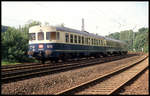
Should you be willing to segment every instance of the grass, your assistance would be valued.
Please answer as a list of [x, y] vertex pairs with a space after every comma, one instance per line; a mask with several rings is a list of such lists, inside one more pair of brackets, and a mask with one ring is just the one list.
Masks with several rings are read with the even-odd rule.
[[22, 63], [16, 62], [4, 61], [2, 59], [1, 64], [2, 66], [11, 65], [21, 64]]
[[[2, 66], [11, 65], [22, 64], [22, 63], [14, 61], [2, 60], [1, 59], [1, 64]], [[33, 62], [31, 63], [35, 62], [33, 63], [38, 63], [39, 61], [35, 59], [31, 59], [31, 58], [26, 62]]]

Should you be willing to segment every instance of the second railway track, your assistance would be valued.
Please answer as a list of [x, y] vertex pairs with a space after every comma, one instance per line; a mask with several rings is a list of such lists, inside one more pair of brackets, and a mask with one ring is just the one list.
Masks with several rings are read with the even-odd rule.
[[131, 65], [131, 63], [124, 66], [120, 68], [118, 67], [116, 70], [103, 75], [103, 76], [98, 77], [94, 79], [83, 83], [75, 86], [71, 88], [58, 92], [54, 93], [56, 95], [63, 95], [61, 94], [70, 95], [74, 94], [77, 95], [106, 95], [106, 94], [108, 95], [113, 94], [120, 88], [135, 77], [140, 73], [147, 69], [148, 67], [148, 63], [145, 63], [147, 59], [148, 56], [143, 56], [143, 58], [142, 59], [132, 63]]

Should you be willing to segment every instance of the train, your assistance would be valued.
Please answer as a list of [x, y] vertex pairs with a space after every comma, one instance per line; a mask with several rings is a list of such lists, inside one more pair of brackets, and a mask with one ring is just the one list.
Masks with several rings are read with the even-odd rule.
[[127, 54], [127, 45], [125, 42], [118, 40], [113, 39], [96, 34], [85, 31], [82, 31], [66, 27], [62, 26], [49, 26], [43, 25], [45, 26], [37, 25], [29, 28], [29, 46], [28, 53], [29, 57], [33, 57], [39, 60], [43, 63], [45, 63], [45, 61], [49, 60], [52, 62], [58, 62], [58, 60], [60, 60], [64, 61], [68, 59], [88, 57], [96, 57], [112, 55], [120, 55]]

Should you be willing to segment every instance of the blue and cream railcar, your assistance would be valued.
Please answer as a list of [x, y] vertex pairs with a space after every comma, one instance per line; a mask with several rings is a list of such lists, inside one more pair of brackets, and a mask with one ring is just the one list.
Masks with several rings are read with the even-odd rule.
[[[102, 36], [97, 35], [89, 33], [90, 32], [76, 30], [74, 29], [63, 27], [45, 26], [34, 26], [29, 29], [29, 34], [30, 38], [29, 43], [29, 49], [28, 54], [38, 59], [40, 59], [44, 62], [47, 58], [48, 59], [52, 61], [56, 61], [56, 63], [59, 59], [63, 60], [71, 58], [75, 58], [86, 57], [92, 56], [97, 57], [101, 55], [105, 55], [109, 53], [111, 54], [113, 53], [117, 53], [118, 50], [122, 50], [123, 49], [119, 49], [121, 46], [121, 42], [109, 39]], [[122, 51], [118, 51], [120, 52]]]

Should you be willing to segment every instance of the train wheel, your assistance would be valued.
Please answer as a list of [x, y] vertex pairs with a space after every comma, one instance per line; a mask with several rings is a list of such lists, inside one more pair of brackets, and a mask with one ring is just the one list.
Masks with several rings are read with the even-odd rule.
[[53, 60], [56, 62], [54, 63], [58, 63], [58, 59]]
[[43, 58], [42, 60], [42, 64], [45, 64], [45, 60]]

